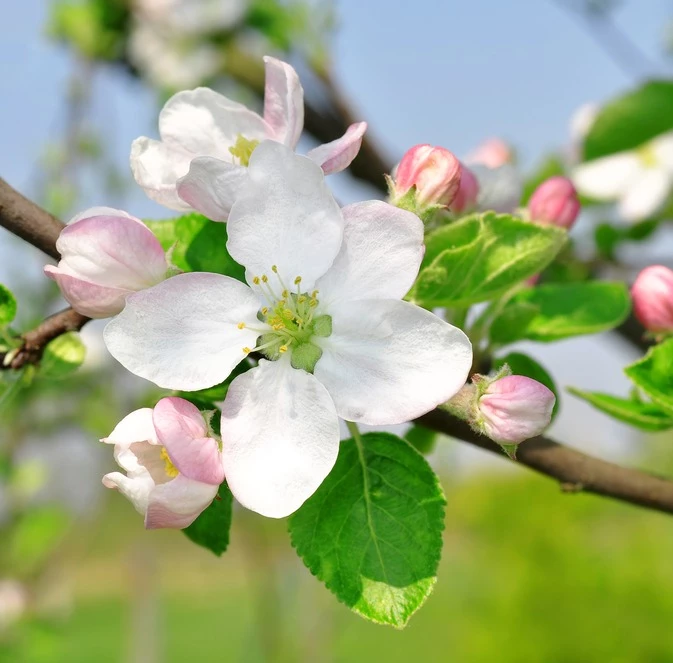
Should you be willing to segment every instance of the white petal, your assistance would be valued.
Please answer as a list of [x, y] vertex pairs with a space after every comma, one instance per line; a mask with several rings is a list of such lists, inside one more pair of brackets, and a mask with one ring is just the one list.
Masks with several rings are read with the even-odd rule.
[[110, 444], [130, 445], [136, 442], [147, 441], [153, 444], [159, 444], [153, 422], [153, 410], [150, 408], [142, 408], [132, 412], [122, 419], [115, 427], [108, 437], [100, 439], [101, 441]]
[[178, 195], [192, 207], [210, 219], [216, 221], [226, 221], [232, 206], [240, 190], [247, 178], [247, 169], [242, 166], [232, 164], [213, 157], [199, 157], [192, 160], [188, 173], [178, 181], [177, 187]]
[[302, 276], [302, 290], [310, 290], [315, 282], [330, 267], [340, 248], [343, 231], [343, 219], [340, 210], [325, 183], [322, 170], [308, 158], [296, 155], [288, 147], [273, 141], [264, 141], [252, 154], [248, 170], [249, 177], [230, 213], [228, 224], [228, 249], [233, 258], [245, 267], [251, 275], [271, 274], [271, 266], [276, 265], [282, 278], [290, 285], [297, 276]]
[[181, 475], [171, 481], [156, 487], [150, 494], [145, 524], [147, 529], [168, 528], [183, 528], [189, 526], [212, 501], [217, 493], [219, 486], [198, 482]]
[[265, 80], [264, 119], [272, 129], [274, 139], [294, 149], [298, 142], [303, 128], [304, 116], [303, 90], [296, 72], [289, 64], [269, 56], [265, 56]]
[[261, 117], [243, 105], [227, 98], [208, 88], [202, 87], [177, 93], [167, 101], [159, 116], [159, 132], [165, 143], [178, 145], [195, 156], [212, 156], [231, 162], [233, 158], [228, 148], [235, 144], [240, 134], [249, 140], [263, 140], [272, 135], [272, 130]]
[[[114, 216], [120, 216], [128, 218], [134, 218], [125, 211], [114, 208], [102, 206], [98, 206], [87, 209], [71, 218], [67, 225], [71, 225], [84, 219], [99, 216], [103, 216], [107, 217]], [[133, 219], [139, 222], [137, 219]]]
[[138, 512], [144, 516], [147, 511], [150, 494], [155, 486], [148, 472], [139, 477], [130, 478], [119, 472], [114, 472], [105, 475], [102, 480], [104, 486], [108, 488], [118, 489], [133, 505]]
[[363, 300], [354, 302], [344, 302], [328, 310], [332, 316], [333, 332], [331, 337], [317, 340], [324, 352], [313, 373], [326, 387], [334, 401], [339, 415], [345, 419], [372, 425], [396, 424], [412, 420], [451, 398], [464, 384], [471, 366], [472, 358], [471, 343], [461, 330], [448, 324], [435, 315], [408, 302], [391, 300]]
[[131, 170], [136, 181], [149, 198], [168, 208], [179, 211], [190, 211], [191, 207], [182, 200], [177, 194], [176, 185], [177, 180], [188, 172], [190, 161], [194, 155], [175, 144], [167, 144], [141, 136], [133, 142], [131, 150], [130, 161]]
[[325, 144], [319, 146], [309, 151], [306, 156], [322, 167], [324, 174], [331, 174], [339, 172], [348, 167], [359, 152], [362, 142], [363, 137], [367, 127], [367, 123], [361, 122], [349, 126], [345, 134], [340, 138]]
[[316, 287], [319, 291], [319, 300], [324, 307], [334, 301], [366, 299], [400, 299], [407, 293], [416, 278], [424, 252], [424, 227], [422, 221], [414, 214], [380, 201], [368, 201], [347, 206], [342, 209], [345, 224], [343, 241], [340, 252], [328, 272], [317, 281]]
[[477, 205], [480, 210], [491, 210], [501, 213], [511, 213], [517, 208], [520, 202], [523, 189], [523, 182], [520, 174], [514, 166], [508, 163], [493, 169], [479, 165], [469, 167], [477, 179], [479, 186]]
[[618, 207], [619, 214], [627, 221], [635, 222], [647, 219], [654, 214], [664, 205], [673, 184], [672, 174], [661, 168], [650, 168], [644, 170], [631, 182], [621, 198]]
[[259, 366], [236, 378], [231, 385], [222, 409], [221, 431], [223, 443], [223, 460], [227, 482], [237, 500], [248, 508], [268, 517], [281, 518], [293, 513], [320, 485], [335, 464], [339, 445], [339, 425], [333, 402], [325, 389], [313, 375], [292, 368], [287, 358], [273, 362], [261, 360]]
[[608, 201], [618, 199], [632, 180], [637, 177], [643, 168], [635, 152], [623, 152], [601, 158], [579, 165], [572, 174], [572, 180], [579, 192], [594, 199]]
[[253, 347], [258, 334], [248, 328], [238, 329], [239, 322], [255, 325], [259, 302], [254, 294], [246, 285], [226, 276], [209, 273], [189, 273], [173, 277], [154, 287], [130, 296], [123, 312], [108, 324], [104, 332], [104, 338], [109, 351], [129, 371], [162, 387], [172, 389], [195, 390], [210, 387], [224, 380], [245, 355], [242, 349], [246, 346]]

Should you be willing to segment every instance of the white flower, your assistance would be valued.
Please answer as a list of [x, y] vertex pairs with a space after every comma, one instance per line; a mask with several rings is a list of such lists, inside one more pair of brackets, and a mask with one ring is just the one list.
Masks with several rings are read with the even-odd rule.
[[469, 167], [477, 178], [478, 186], [477, 208], [481, 211], [493, 210], [499, 213], [512, 213], [517, 209], [520, 203], [523, 190], [523, 181], [520, 173], [516, 167], [509, 162], [493, 169], [483, 165], [476, 164]]
[[266, 356], [257, 366], [233, 380], [222, 408], [223, 458], [227, 483], [238, 500], [250, 509], [274, 518], [291, 514], [317, 489], [336, 461], [339, 441], [338, 417], [367, 424], [393, 424], [411, 420], [450, 398], [464, 383], [471, 364], [471, 345], [464, 333], [428, 311], [401, 300], [416, 279], [423, 253], [423, 224], [415, 215], [378, 201], [353, 204], [340, 210], [325, 184], [322, 170], [312, 161], [271, 140], [259, 145], [250, 159], [249, 178], [230, 214], [228, 250], [246, 269], [247, 284], [211, 272], [178, 275], [153, 288], [129, 297], [125, 310], [106, 327], [105, 339], [110, 352], [129, 370], [166, 388], [196, 390], [220, 383], [253, 350]]
[[159, 401], [154, 409], [144, 408], [127, 415], [103, 441], [114, 445], [114, 459], [126, 473], [114, 472], [102, 477], [105, 487], [117, 489], [129, 499], [139, 513], [145, 517], [145, 527], [149, 529], [164, 528], [184, 528], [191, 524], [213, 500], [224, 477], [220, 450], [217, 441], [209, 436], [204, 418], [194, 405], [181, 398], [169, 397]]
[[619, 215], [627, 221], [634, 222], [646, 219], [657, 213], [663, 206], [673, 186], [673, 131], [661, 135], [636, 149], [617, 153], [581, 164], [573, 172], [572, 179], [579, 192], [600, 201], [617, 201]]
[[[299, 141], [304, 122], [303, 90], [295, 71], [288, 63], [266, 56], [266, 81], [263, 117], [243, 106], [207, 88], [199, 88], [178, 93], [168, 100], [159, 116], [160, 142], [142, 136], [134, 141], [131, 152], [131, 168], [136, 180], [150, 198], [172, 209], [184, 211], [196, 210], [213, 220], [222, 221], [226, 220], [237, 193], [245, 181], [249, 159], [258, 144], [265, 140], [273, 140], [294, 149]], [[352, 125], [341, 138], [312, 150], [306, 155], [320, 165], [327, 174], [341, 171], [348, 166], [358, 153], [366, 127], [365, 122]]]

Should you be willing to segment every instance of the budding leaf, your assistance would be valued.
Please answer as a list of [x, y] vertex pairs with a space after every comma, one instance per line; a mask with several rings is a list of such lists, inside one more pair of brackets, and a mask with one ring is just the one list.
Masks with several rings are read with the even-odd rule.
[[494, 370], [499, 370], [505, 365], [509, 366], [513, 374], [525, 376], [540, 382], [554, 393], [556, 399], [552, 413], [552, 420], [557, 415], [560, 405], [559, 393], [555, 383], [551, 376], [544, 367], [531, 357], [525, 354], [517, 352], [512, 352], [505, 356], [494, 360], [493, 366]]
[[587, 402], [599, 410], [619, 420], [645, 431], [658, 431], [673, 428], [673, 413], [666, 411], [653, 403], [630, 399], [626, 399], [602, 393], [584, 391], [574, 388], [568, 388], [569, 392]]
[[469, 216], [455, 223], [443, 227], [429, 234], [426, 239], [426, 252], [420, 273], [412, 294], [413, 298], [426, 307], [443, 306], [465, 306], [490, 299], [543, 270], [556, 256], [566, 242], [566, 231], [557, 227], [535, 225], [512, 216], [487, 213]]
[[634, 383], [638, 387], [668, 412], [673, 413], [673, 338], [652, 347], [643, 358], [625, 368], [625, 373]]
[[222, 555], [228, 548], [232, 518], [232, 505], [233, 497], [227, 485], [222, 483], [217, 496], [213, 501], [198, 517], [192, 524], [183, 530], [186, 536], [195, 543], [208, 549], [218, 556]]
[[51, 379], [58, 379], [67, 377], [76, 371], [83, 362], [86, 354], [86, 348], [77, 332], [69, 332], [53, 339], [46, 347], [39, 368], [39, 375]]
[[289, 527], [293, 545], [309, 569], [344, 603], [360, 615], [375, 622], [403, 628], [413, 613], [424, 603], [433, 588], [441, 552], [445, 500], [437, 478], [423, 457], [406, 442], [388, 433], [371, 433], [362, 436], [362, 449], [353, 439], [342, 442], [336, 465], [316, 493], [290, 518]]
[[673, 82], [660, 80], [648, 82], [634, 90], [606, 104], [602, 107], [584, 140], [583, 159], [587, 161], [618, 152], [635, 148], [657, 136], [673, 129]]
[[17, 302], [11, 291], [4, 286], [0, 284], [0, 327], [6, 326], [12, 322], [16, 314], [17, 308]]
[[228, 237], [226, 223], [214, 222], [199, 214], [193, 213], [174, 219], [163, 221], [144, 221], [159, 240], [166, 252], [172, 250], [170, 257], [174, 265], [185, 272], [197, 271], [212, 272], [227, 275], [240, 280], [244, 280], [244, 268], [234, 261], [228, 252], [226, 246]]
[[[574, 336], [592, 334], [612, 329], [625, 320], [629, 313], [631, 304], [628, 290], [622, 282], [595, 282], [546, 284], [520, 292], [510, 301], [492, 324], [491, 339], [501, 343], [527, 339], [542, 342], [550, 342]], [[536, 316], [524, 315], [527, 307], [537, 307]]]

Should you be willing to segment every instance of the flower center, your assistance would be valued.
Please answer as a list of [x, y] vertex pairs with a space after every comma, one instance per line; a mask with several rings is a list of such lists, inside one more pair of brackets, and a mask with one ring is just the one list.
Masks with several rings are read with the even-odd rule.
[[242, 322], [238, 324], [239, 329], [249, 328], [261, 332], [255, 348], [243, 347], [243, 353], [260, 352], [271, 360], [276, 360], [286, 353], [290, 353], [292, 367], [312, 373], [322, 354], [322, 349], [312, 341], [317, 337], [329, 337], [332, 332], [332, 320], [330, 316], [319, 312], [318, 290], [314, 290], [309, 294], [301, 290], [301, 276], [294, 278], [294, 290], [288, 289], [274, 264], [272, 271], [280, 289], [279, 293], [274, 287], [266, 274], [253, 277], [253, 288], [257, 290], [268, 305], [261, 308], [258, 316], [268, 327], [255, 329]]
[[233, 146], [229, 147], [229, 151], [235, 159], [239, 159], [240, 165], [247, 167], [251, 156], [256, 147], [259, 145], [260, 141], [252, 139], [252, 140], [245, 138], [242, 134], [238, 134], [236, 142]]
[[169, 456], [165, 447], [162, 447], [160, 457], [164, 461], [165, 467], [165, 472], [169, 477], [174, 478], [178, 476], [179, 472], [172, 462]]
[[655, 151], [650, 144], [645, 144], [636, 150], [638, 156], [642, 164], [647, 168], [654, 168], [658, 166], [659, 162]]

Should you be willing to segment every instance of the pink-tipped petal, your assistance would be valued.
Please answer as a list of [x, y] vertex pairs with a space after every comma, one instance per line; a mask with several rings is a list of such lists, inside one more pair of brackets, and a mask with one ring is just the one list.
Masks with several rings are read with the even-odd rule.
[[534, 192], [530, 199], [528, 206], [531, 220], [551, 224], [563, 228], [570, 229], [579, 215], [581, 207], [575, 188], [570, 179], [560, 176], [555, 176], [544, 181]]
[[656, 333], [669, 333], [673, 331], [673, 270], [661, 265], [651, 265], [640, 272], [633, 285], [631, 291], [633, 302], [634, 314], [647, 330]]
[[166, 450], [172, 462], [180, 473], [190, 479], [204, 483], [219, 485], [224, 479], [221, 455], [216, 440], [209, 436], [202, 413], [191, 403], [178, 397], [169, 397], [160, 400], [154, 408], [153, 420], [159, 440]]
[[152, 408], [142, 408], [131, 413], [122, 419], [113, 430], [108, 437], [102, 438], [101, 441], [110, 444], [130, 445], [136, 442], [148, 441], [152, 444], [159, 444], [153, 422]]
[[303, 90], [296, 71], [288, 64], [270, 56], [264, 57], [266, 75], [264, 106], [264, 119], [273, 131], [273, 137], [278, 141], [294, 149], [298, 142], [303, 128], [304, 116]]
[[340, 138], [328, 143], [319, 146], [311, 150], [307, 154], [306, 156], [322, 167], [323, 171], [326, 175], [340, 172], [349, 166], [359, 152], [364, 134], [367, 128], [367, 122], [361, 122], [350, 125], [344, 135]]
[[149, 496], [149, 501], [145, 519], [145, 529], [173, 528], [181, 529], [190, 525], [211, 503], [218, 491], [218, 486], [191, 480], [185, 476], [180, 475], [166, 483], [156, 486]]
[[118, 314], [123, 310], [126, 298], [133, 290], [98, 285], [65, 273], [56, 266], [48, 265], [44, 268], [45, 274], [57, 283], [63, 296], [73, 309], [82, 314], [95, 319], [101, 319], [111, 317]]
[[229, 163], [213, 157], [198, 157], [191, 161], [188, 173], [177, 182], [178, 195], [192, 207], [213, 221], [226, 221], [240, 189], [247, 179], [247, 168]]
[[93, 217], [103, 216], [107, 217], [114, 216], [119, 216], [127, 218], [134, 218], [125, 211], [114, 208], [102, 206], [97, 206], [85, 210], [72, 217], [67, 225], [71, 225], [85, 219]]

